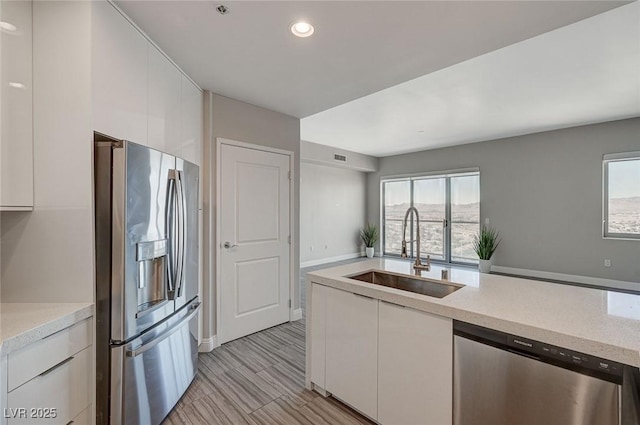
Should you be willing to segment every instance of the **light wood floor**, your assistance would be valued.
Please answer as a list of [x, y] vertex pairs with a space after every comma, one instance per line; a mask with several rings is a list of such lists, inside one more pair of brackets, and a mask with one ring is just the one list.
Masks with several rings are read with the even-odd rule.
[[303, 319], [271, 328], [225, 344], [209, 353], [201, 353], [199, 357], [199, 369], [194, 381], [174, 410], [165, 421], [164, 425], [180, 424], [193, 425], [245, 425], [281, 424], [286, 425], [349, 425], [372, 424], [372, 422], [332, 398], [324, 398], [304, 388], [305, 358], [305, 333], [304, 304], [307, 272], [353, 261], [348, 261], [301, 270], [301, 277]]

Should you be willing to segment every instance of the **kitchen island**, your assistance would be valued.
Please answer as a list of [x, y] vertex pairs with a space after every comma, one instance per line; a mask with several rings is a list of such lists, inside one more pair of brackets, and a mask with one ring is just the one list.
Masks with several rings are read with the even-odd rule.
[[[460, 321], [640, 368], [640, 296], [622, 293], [497, 275], [481, 274], [471, 268], [434, 266], [428, 271], [420, 271], [419, 277], [440, 281], [442, 269], [449, 270], [448, 282], [464, 286], [441, 299], [348, 278], [371, 271], [381, 271], [415, 276], [411, 261], [379, 258], [309, 273], [307, 293], [307, 349], [306, 382], [308, 388], [330, 393], [380, 423], [398, 423], [412, 420], [408, 412], [417, 404], [421, 404], [422, 413], [416, 410], [415, 415], [434, 414], [432, 423], [450, 423], [451, 387], [453, 332], [453, 321]], [[413, 394], [420, 394], [401, 408], [395, 407]], [[424, 341], [424, 347], [415, 341]]]

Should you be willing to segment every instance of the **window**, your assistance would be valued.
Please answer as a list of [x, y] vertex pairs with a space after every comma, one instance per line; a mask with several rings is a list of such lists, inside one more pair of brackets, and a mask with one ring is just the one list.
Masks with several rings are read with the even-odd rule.
[[603, 187], [603, 209], [604, 213], [603, 222], [603, 237], [635, 239], [640, 239], [640, 151], [620, 154], [609, 154], [604, 156], [603, 167], [604, 182]]
[[[383, 255], [401, 255], [403, 219], [408, 208], [414, 206], [419, 212], [420, 222], [421, 256], [430, 255], [433, 260], [448, 262], [477, 263], [477, 257], [473, 249], [473, 237], [478, 232], [480, 219], [479, 206], [479, 172], [464, 173], [382, 180], [383, 203]], [[412, 239], [415, 232], [415, 217], [407, 223], [407, 242]], [[407, 243], [407, 253], [411, 258], [416, 256], [416, 246], [412, 243]]]

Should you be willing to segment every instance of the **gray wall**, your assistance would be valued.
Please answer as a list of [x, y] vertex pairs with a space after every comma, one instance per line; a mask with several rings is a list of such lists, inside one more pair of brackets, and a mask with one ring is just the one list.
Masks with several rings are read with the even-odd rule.
[[215, 318], [215, 253], [214, 246], [216, 238], [215, 231], [215, 216], [216, 138], [222, 138], [292, 151], [294, 152], [294, 192], [292, 197], [295, 211], [293, 218], [294, 230], [292, 237], [292, 247], [294, 254], [294, 283], [295, 289], [294, 308], [300, 308], [299, 273], [299, 263], [300, 191], [299, 177], [300, 171], [300, 123], [299, 119], [205, 91], [205, 159], [205, 173], [207, 184], [203, 187], [208, 193], [208, 201], [204, 208], [210, 219], [204, 229], [210, 236], [211, 243], [205, 253], [207, 259], [205, 277], [205, 282], [209, 282], [203, 296], [206, 304], [203, 337], [208, 338], [214, 335], [216, 327]]
[[[368, 176], [368, 217], [371, 222], [380, 223], [380, 177], [393, 175], [475, 167], [480, 167], [481, 191], [481, 222], [489, 217], [491, 225], [497, 227], [504, 239], [495, 255], [493, 263], [500, 266], [635, 282], [640, 282], [640, 241], [602, 239], [602, 154], [640, 150], [640, 118], [630, 119], [452, 147], [381, 158], [378, 171]], [[604, 268], [604, 258], [611, 259], [611, 268]]]
[[359, 230], [364, 225], [366, 218], [366, 192], [367, 182], [366, 173], [354, 170], [321, 165], [302, 161], [301, 166], [300, 231], [300, 258], [302, 263], [353, 254], [358, 256], [361, 252], [361, 242], [359, 236]]

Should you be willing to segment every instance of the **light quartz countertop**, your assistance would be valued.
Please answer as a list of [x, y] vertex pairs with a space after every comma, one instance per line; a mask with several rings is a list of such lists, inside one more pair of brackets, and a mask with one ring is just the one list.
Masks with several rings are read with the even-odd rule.
[[39, 340], [89, 317], [93, 316], [95, 306], [91, 303], [1, 303], [0, 308], [0, 355], [7, 355], [29, 344]]
[[374, 259], [308, 273], [309, 281], [379, 299], [385, 301], [520, 336], [634, 366], [640, 367], [640, 296], [616, 292], [497, 275], [481, 274], [472, 269], [432, 265], [431, 271], [421, 271], [421, 276], [439, 280], [443, 269], [449, 270], [449, 282], [463, 284], [463, 288], [441, 299], [350, 279], [344, 277], [372, 270], [380, 270], [406, 274], [414, 274], [411, 261], [388, 259]]

